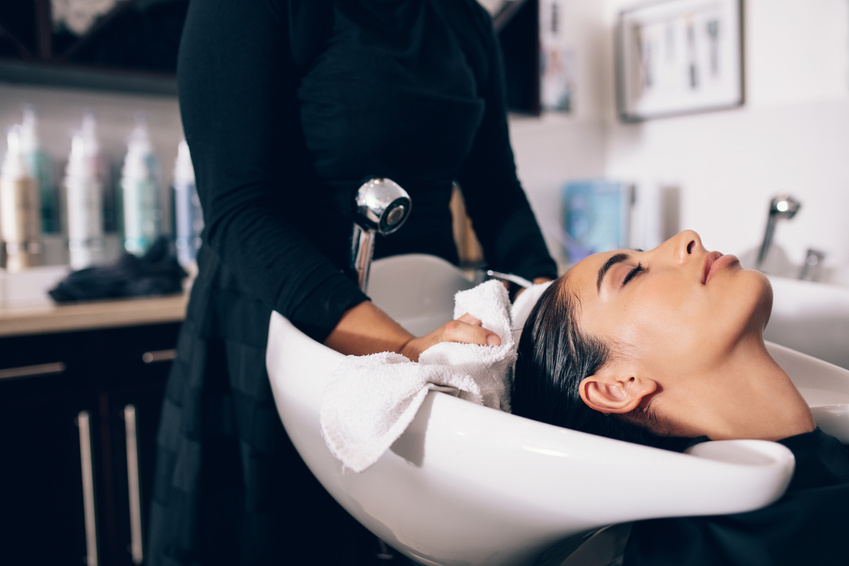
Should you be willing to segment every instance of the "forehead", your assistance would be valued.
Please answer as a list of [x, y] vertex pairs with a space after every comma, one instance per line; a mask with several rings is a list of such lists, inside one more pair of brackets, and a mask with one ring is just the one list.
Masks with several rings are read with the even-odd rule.
[[615, 250], [615, 251], [596, 253], [585, 258], [573, 266], [566, 274], [563, 282], [564, 288], [581, 299], [587, 293], [597, 294], [600, 275], [604, 267], [610, 260], [627, 253], [625, 250]]

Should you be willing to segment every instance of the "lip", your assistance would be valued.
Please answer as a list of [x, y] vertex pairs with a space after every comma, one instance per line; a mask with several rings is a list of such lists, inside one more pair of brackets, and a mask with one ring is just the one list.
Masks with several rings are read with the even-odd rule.
[[703, 279], [702, 283], [706, 285], [717, 272], [729, 266], [739, 262], [738, 258], [731, 254], [725, 255], [719, 252], [715, 251], [708, 254], [705, 260], [703, 272]]

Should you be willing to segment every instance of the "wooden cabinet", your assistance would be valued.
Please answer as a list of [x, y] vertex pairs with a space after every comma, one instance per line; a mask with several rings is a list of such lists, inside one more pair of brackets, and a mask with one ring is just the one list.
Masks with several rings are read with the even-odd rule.
[[155, 442], [163, 393], [180, 323], [175, 322], [129, 327], [0, 338], [0, 546], [3, 564], [66, 564], [131, 565], [144, 563], [144, 537], [154, 471]]

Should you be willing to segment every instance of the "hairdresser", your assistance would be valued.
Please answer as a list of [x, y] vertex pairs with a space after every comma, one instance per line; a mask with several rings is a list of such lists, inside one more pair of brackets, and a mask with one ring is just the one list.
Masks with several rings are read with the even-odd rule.
[[373, 564], [377, 541], [349, 517], [320, 487], [291, 446], [276, 412], [265, 367], [267, 331], [271, 310], [276, 310], [311, 337], [348, 355], [394, 350], [414, 359], [429, 345], [446, 340], [485, 344], [499, 339], [468, 315], [427, 335], [415, 337], [378, 309], [344, 272], [349, 261], [353, 193], [368, 176], [392, 178], [410, 194], [414, 207], [401, 230], [376, 242], [375, 258], [402, 253], [427, 253], [458, 262], [449, 206], [453, 181], [460, 185], [489, 267], [539, 281], [555, 277], [556, 271], [518, 179], [508, 135], [500, 57], [489, 14], [472, 0], [197, 0], [190, 2], [178, 60], [179, 99], [185, 133], [191, 151], [206, 227], [199, 265], [164, 402], [148, 541], [148, 565], [169, 566], [212, 564]]

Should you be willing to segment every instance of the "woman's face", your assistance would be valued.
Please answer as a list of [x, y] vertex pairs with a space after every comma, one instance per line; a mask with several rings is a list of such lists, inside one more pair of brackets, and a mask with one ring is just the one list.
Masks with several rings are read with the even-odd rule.
[[772, 291], [767, 279], [761, 272], [743, 269], [735, 256], [706, 251], [698, 234], [692, 231], [684, 231], [651, 251], [626, 250], [596, 254], [581, 261], [570, 270], [563, 284], [579, 301], [578, 323], [585, 332], [611, 345], [615, 356], [639, 361], [642, 371], [651, 371], [657, 379], [668, 372], [678, 375], [712, 368], [748, 337], [761, 340], [772, 305]]

